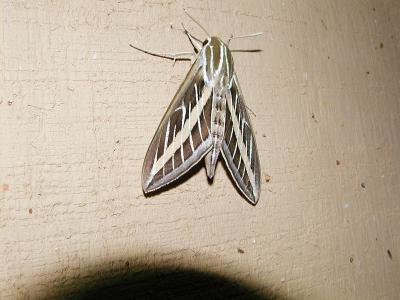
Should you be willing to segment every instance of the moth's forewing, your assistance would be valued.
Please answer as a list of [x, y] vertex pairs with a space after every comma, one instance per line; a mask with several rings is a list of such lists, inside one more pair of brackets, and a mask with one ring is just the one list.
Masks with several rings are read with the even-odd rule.
[[165, 114], [158, 128], [148, 149], [144, 162], [142, 172], [142, 187], [145, 192], [153, 191], [175, 180], [186, 172], [202, 158], [211, 147], [211, 140], [209, 134], [211, 111], [211, 106], [212, 90], [206, 86], [203, 77], [203, 66], [198, 58], [192, 66], [189, 72], [177, 92]]
[[254, 134], [240, 87], [238, 83], [236, 74], [234, 74], [230, 89], [227, 95], [227, 111], [224, 140], [222, 147], [222, 152], [229, 170], [238, 187], [251, 203], [256, 204], [260, 195], [260, 166], [257, 148]]

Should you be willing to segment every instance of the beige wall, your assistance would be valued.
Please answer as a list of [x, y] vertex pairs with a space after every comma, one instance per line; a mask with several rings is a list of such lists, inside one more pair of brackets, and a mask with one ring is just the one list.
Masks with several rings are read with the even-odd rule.
[[[100, 284], [113, 273], [118, 278], [154, 267], [174, 267], [212, 273], [264, 293], [292, 299], [396, 299], [400, 293], [400, 84], [400, 1], [390, 1], [311, 1], [76, 1], [2, 1], [0, 7], [0, 298], [34, 298], [77, 290], [80, 285]], [[231, 48], [261, 48], [263, 53], [235, 53], [235, 66], [248, 105], [257, 115], [251, 117], [256, 133], [263, 175], [261, 199], [256, 207], [251, 206], [237, 193], [220, 162], [213, 185], [208, 185], [204, 169], [200, 169], [189, 179], [150, 198], [143, 197], [140, 182], [140, 172], [146, 150], [161, 117], [190, 66], [187, 62], [173, 63], [133, 51], [127, 44], [132, 43], [150, 50], [167, 52], [192, 50], [180, 28], [181, 21], [196, 35], [204, 36], [182, 11], [184, 6], [210, 31], [219, 36], [265, 31], [265, 36], [232, 42]]]

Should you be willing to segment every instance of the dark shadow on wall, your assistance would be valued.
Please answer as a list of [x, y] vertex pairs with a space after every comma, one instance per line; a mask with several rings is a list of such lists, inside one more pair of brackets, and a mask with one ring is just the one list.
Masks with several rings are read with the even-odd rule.
[[[163, 267], [140, 265], [130, 265], [129, 261], [124, 262], [119, 261], [115, 263], [111, 263], [109, 268], [100, 267], [94, 268], [87, 272], [68, 278], [59, 271], [57, 276], [46, 285], [48, 289], [45, 293], [43, 299], [265, 299], [284, 299], [273, 292], [262, 292], [256, 288], [218, 274], [179, 267]], [[121, 266], [117, 269], [115, 265]]]

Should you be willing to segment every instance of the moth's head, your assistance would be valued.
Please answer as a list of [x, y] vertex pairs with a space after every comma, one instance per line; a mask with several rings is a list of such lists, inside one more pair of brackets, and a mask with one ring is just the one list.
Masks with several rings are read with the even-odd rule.
[[218, 47], [216, 48], [221, 48], [221, 46], [226, 47], [227, 49], [227, 47], [226, 43], [222, 42], [224, 41], [218, 37], [212, 36], [210, 37], [208, 37], [203, 41], [202, 46], [213, 46], [213, 48]]

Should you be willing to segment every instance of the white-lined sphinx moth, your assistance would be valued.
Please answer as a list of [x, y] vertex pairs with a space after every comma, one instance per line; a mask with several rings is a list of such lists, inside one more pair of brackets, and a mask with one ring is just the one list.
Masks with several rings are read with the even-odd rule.
[[[144, 160], [142, 172], [142, 186], [144, 193], [152, 192], [168, 184], [177, 179], [204, 158], [208, 178], [213, 178], [219, 155], [221, 153], [232, 176], [238, 188], [251, 204], [256, 204], [260, 195], [260, 165], [255, 138], [239, 84], [234, 69], [233, 58], [228, 46], [230, 38], [226, 44], [219, 37], [211, 37], [204, 28], [192, 18], [207, 34], [207, 38], [203, 43], [185, 31], [197, 54], [189, 72], [178, 90], [164, 116], [151, 142]], [[181, 53], [177, 55], [157, 54], [146, 51], [130, 45], [131, 47], [149, 54], [177, 60], [180, 55], [189, 53]]]

